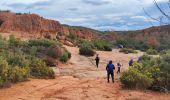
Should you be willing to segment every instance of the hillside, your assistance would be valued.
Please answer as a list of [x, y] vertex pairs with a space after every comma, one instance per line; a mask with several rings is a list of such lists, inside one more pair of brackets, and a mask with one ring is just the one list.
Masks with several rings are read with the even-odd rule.
[[170, 36], [170, 25], [161, 26], [147, 28], [147, 29], [132, 31], [117, 31], [113, 32], [107, 31], [103, 32], [88, 28], [79, 26], [72, 26], [60, 24], [60, 22], [58, 21], [46, 19], [36, 14], [20, 13], [15, 13], [8, 11], [0, 11], [0, 32], [3, 33], [12, 33], [19, 37], [20, 38], [44, 38], [42, 37], [49, 38], [56, 38], [56, 37], [58, 34], [66, 36], [72, 34], [78, 37], [85, 39], [90, 40], [94, 38], [102, 38], [108, 40], [113, 41], [120, 37], [131, 38], [139, 39], [142, 40], [146, 37], [166, 38], [169, 38]]
[[[25, 14], [19, 13], [15, 13], [8, 11], [0, 11], [0, 31], [2, 36], [10, 36], [8, 35], [13, 34], [18, 38], [23, 39], [21, 40], [35, 39], [39, 38], [58, 39], [63, 43], [70, 46], [74, 46], [75, 44], [73, 40], [68, 39], [69, 36], [87, 40], [98, 39], [103, 39], [109, 41], [111, 41], [115, 45], [120, 43], [125, 45], [127, 47], [141, 50], [145, 51], [150, 48], [150, 45], [148, 45], [148, 41], [154, 40], [154, 43], [156, 43], [156, 49], [160, 51], [164, 49], [168, 49], [170, 48], [169, 44], [170, 32], [170, 25], [159, 26], [155, 27], [151, 27], [146, 29], [133, 31], [117, 31], [113, 32], [107, 31], [103, 32], [88, 28], [79, 26], [72, 26], [60, 24], [60, 22], [58, 21], [46, 19], [36, 14], [32, 14], [24, 13]], [[135, 47], [133, 46], [136, 45]]]
[[165, 25], [161, 26], [157, 26], [144, 29], [140, 30], [132, 31], [117, 31], [117, 33], [122, 33], [122, 35], [133, 38], [137, 38], [142, 37], [140, 38], [144, 37], [142, 38], [146, 37], [150, 37], [163, 38], [170, 38], [170, 25]]
[[91, 29], [80, 27], [82, 28], [67, 26], [69, 25], [64, 25], [60, 24], [60, 22], [52, 20], [46, 19], [36, 14], [31, 14], [23, 13], [25, 14], [19, 13], [15, 13], [8, 11], [1, 11], [0, 14], [0, 32], [3, 33], [14, 33], [16, 36], [24, 38], [44, 38], [42, 37], [49, 38], [57, 38], [55, 37], [59, 34], [63, 34], [66, 35], [73, 34], [81, 38], [88, 39], [92, 39], [93, 35], [93, 33], [97, 31], [95, 31]]

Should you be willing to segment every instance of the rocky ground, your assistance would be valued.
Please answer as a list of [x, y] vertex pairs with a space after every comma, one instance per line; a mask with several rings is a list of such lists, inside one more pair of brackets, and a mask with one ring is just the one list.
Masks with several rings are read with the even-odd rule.
[[72, 57], [68, 63], [68, 64], [60, 66], [60, 67], [54, 69], [56, 73], [56, 78], [52, 80], [36, 79], [30, 79], [30, 80], [26, 82], [20, 83], [14, 85], [10, 88], [2, 89], [0, 91], [0, 100], [170, 100], [170, 95], [147, 91], [125, 90], [122, 89], [119, 80], [120, 75], [115, 74], [115, 83], [107, 83], [106, 78], [106, 74], [105, 67], [109, 60], [113, 60], [115, 64], [119, 61], [123, 64], [122, 71], [126, 70], [128, 67], [128, 63], [129, 59], [133, 58], [136, 59], [144, 53], [141, 52], [137, 54], [125, 54], [119, 53], [116, 49], [111, 52], [96, 51], [100, 55], [101, 62], [98, 70], [95, 66], [94, 57], [88, 57], [80, 56], [78, 53], [78, 48], [74, 47], [65, 47], [72, 53]]

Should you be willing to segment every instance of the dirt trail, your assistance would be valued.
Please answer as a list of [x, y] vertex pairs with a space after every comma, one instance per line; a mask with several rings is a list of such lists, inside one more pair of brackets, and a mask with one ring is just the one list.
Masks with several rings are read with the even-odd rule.
[[144, 53], [132, 54], [127, 54], [129, 55], [123, 54], [118, 52], [118, 50], [114, 50], [111, 52], [96, 51], [100, 55], [101, 61], [100, 65], [98, 70], [94, 65], [94, 57], [88, 57], [80, 56], [78, 53], [78, 49], [74, 47], [65, 47], [72, 53], [72, 57], [68, 63], [68, 64], [59, 67], [59, 68], [55, 69], [56, 73], [56, 79], [52, 80], [34, 79], [30, 79], [30, 81], [25, 82], [16, 84], [11, 87], [12, 88], [2, 89], [0, 91], [0, 100], [169, 100], [170, 96], [165, 94], [156, 93], [145, 91], [146, 92], [136, 91], [132, 91], [122, 90], [120, 86], [119, 79], [119, 75], [115, 75], [116, 81], [113, 85], [113, 83], [107, 83], [106, 78], [106, 74], [105, 67], [108, 61], [109, 60], [113, 60], [114, 64], [115, 63], [120, 60], [123, 64], [123, 65], [122, 69], [125, 70], [129, 67], [127, 67], [128, 61], [130, 58], [137, 58], [137, 57], [142, 55]]

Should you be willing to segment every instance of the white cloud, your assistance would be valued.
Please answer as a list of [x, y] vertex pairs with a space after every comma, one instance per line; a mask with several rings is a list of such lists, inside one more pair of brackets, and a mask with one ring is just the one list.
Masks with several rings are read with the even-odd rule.
[[50, 1], [48, 0], [1, 0], [1, 3], [9, 4], [18, 3], [26, 4], [30, 4], [38, 2]]
[[[0, 3], [0, 9], [8, 9], [17, 12], [26, 12], [37, 13], [47, 18], [50, 18], [58, 20], [62, 23], [64, 24], [77, 25], [77, 26], [82, 25], [88, 27], [92, 27], [98, 29], [105, 29], [114, 28], [118, 29], [123, 28], [127, 28], [132, 29], [133, 25], [136, 25], [136, 23], [141, 23], [141, 21], [143, 21], [142, 23], [147, 22], [152, 20], [146, 17], [143, 12], [143, 8], [149, 8], [153, 6], [153, 0], [1, 0]], [[159, 4], [159, 2], [165, 2], [169, 0], [157, 0]], [[119, 26], [124, 24], [126, 24], [126, 27], [124, 26]], [[20, 7], [16, 5], [25, 5]], [[136, 20], [136, 22], [133, 21]]]

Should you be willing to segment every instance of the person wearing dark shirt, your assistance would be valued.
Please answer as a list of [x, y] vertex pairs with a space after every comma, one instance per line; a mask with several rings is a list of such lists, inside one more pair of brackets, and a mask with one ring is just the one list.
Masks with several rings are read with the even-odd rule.
[[95, 57], [97, 69], [99, 67], [99, 63], [100, 59], [98, 55], [97, 53], [96, 59]]
[[112, 61], [109, 61], [109, 65], [108, 63], [106, 67], [107, 73], [107, 80], [109, 84], [109, 80], [111, 74], [113, 84], [114, 82], [114, 73], [115, 67], [113, 63], [112, 65]]
[[129, 66], [133, 66], [133, 60], [132, 58], [129, 62]]

